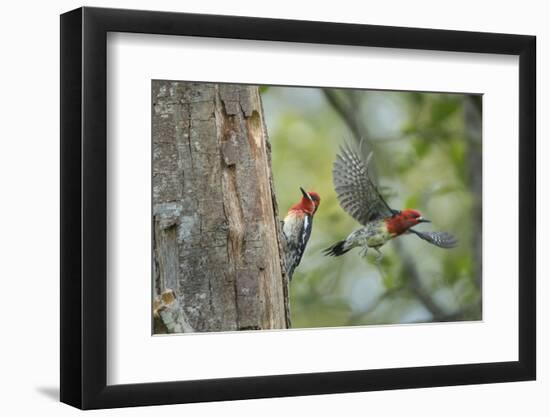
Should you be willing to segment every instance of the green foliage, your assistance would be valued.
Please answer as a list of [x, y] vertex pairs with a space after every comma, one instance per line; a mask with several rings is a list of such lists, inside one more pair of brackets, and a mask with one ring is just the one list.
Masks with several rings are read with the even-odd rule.
[[[472, 180], [481, 175], [481, 167], [471, 166], [469, 154], [481, 152], [481, 148], [468, 137], [468, 121], [464, 109], [465, 101], [472, 100], [477, 106], [479, 98], [465, 95], [451, 94], [337, 90], [338, 100], [348, 104], [344, 119], [319, 89], [276, 87], [262, 87], [261, 91], [272, 150], [273, 173], [280, 215], [284, 216], [289, 207], [301, 198], [300, 186], [320, 193], [321, 204], [314, 220], [314, 229], [302, 261], [294, 274], [290, 294], [293, 327], [316, 327], [400, 323], [437, 320], [442, 313], [452, 315], [463, 311], [462, 317], [472, 320], [481, 319], [481, 297], [473, 243], [481, 238], [481, 227], [475, 222], [481, 196], [472, 192]], [[419, 230], [447, 230], [457, 235], [460, 243], [456, 249], [444, 250], [427, 244], [414, 236], [403, 236], [383, 247], [384, 256], [379, 269], [374, 261], [375, 253], [371, 250], [366, 258], [361, 258], [356, 249], [343, 256], [335, 258], [322, 256], [321, 250], [342, 239], [360, 226], [340, 208], [332, 184], [332, 165], [340, 144], [354, 138], [348, 120], [356, 120], [368, 135], [368, 143], [375, 153], [374, 160], [380, 190], [393, 208], [417, 208], [434, 222], [428, 226], [422, 225]], [[416, 290], [414, 279], [419, 280], [422, 287], [439, 308], [433, 312]], [[415, 272], [408, 269], [403, 263], [403, 255], [413, 259]]]

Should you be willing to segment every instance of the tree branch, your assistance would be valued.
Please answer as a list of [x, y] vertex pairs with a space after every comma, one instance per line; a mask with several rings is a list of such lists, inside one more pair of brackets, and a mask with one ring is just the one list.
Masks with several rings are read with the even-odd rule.
[[356, 140], [367, 139], [367, 132], [365, 127], [356, 116], [356, 113], [354, 108], [353, 101], [357, 102], [357, 100], [351, 96], [345, 97], [350, 93], [342, 91], [340, 96], [336, 90], [332, 89], [322, 89], [323, 92], [327, 100], [332, 107], [344, 121], [354, 136]]

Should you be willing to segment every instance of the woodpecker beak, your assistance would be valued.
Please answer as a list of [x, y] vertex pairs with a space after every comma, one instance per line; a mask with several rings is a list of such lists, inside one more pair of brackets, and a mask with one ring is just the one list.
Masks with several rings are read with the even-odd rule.
[[300, 189], [304, 197], [313, 202], [313, 201], [310, 195], [301, 187], [300, 188]]
[[420, 218], [417, 218], [418, 223], [431, 223], [431, 221], [422, 217], [418, 217]]

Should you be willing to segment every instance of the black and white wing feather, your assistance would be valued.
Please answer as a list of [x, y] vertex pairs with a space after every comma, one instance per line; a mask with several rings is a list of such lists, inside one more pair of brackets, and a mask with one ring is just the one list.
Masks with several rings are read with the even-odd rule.
[[369, 222], [374, 220], [392, 216], [395, 212], [387, 204], [378, 191], [375, 185], [369, 175], [368, 168], [369, 162], [372, 156], [372, 151], [369, 155], [366, 161], [354, 150], [348, 144], [341, 147], [333, 166], [333, 179], [339, 202], [342, 208], [350, 215], [360, 223], [364, 225]]
[[451, 234], [447, 232], [420, 232], [413, 229], [409, 229], [409, 231], [415, 234], [422, 239], [438, 247], [447, 249], [454, 248], [458, 242], [456, 238]]
[[295, 269], [300, 263], [312, 231], [312, 227], [313, 217], [306, 213], [303, 218], [303, 222], [299, 221], [291, 221], [285, 222], [283, 229], [284, 235], [286, 239], [286, 267], [289, 280], [291, 280]]

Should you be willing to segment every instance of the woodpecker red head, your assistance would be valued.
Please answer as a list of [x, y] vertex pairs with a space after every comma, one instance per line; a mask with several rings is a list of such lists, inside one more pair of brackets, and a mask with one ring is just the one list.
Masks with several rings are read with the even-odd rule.
[[356, 247], [362, 247], [362, 252], [365, 256], [368, 248], [374, 248], [377, 252], [389, 240], [405, 233], [413, 233], [425, 241], [442, 248], [452, 248], [457, 244], [457, 240], [448, 232], [421, 232], [412, 228], [418, 224], [429, 221], [423, 217], [419, 211], [412, 209], [407, 209], [402, 211], [391, 209], [378, 191], [376, 186], [369, 176], [369, 163], [372, 156], [372, 151], [365, 162], [357, 151], [348, 146], [341, 147], [333, 168], [333, 176], [335, 187], [341, 207], [364, 227], [353, 232], [344, 240], [338, 242], [325, 250], [325, 255], [339, 256]]
[[307, 192], [300, 186], [302, 197], [300, 201], [289, 209], [287, 214], [284, 219], [283, 232], [286, 239], [286, 254], [285, 258], [288, 277], [291, 279], [294, 271], [300, 262], [310, 236], [312, 230], [313, 218], [320, 204], [320, 197], [316, 192], [312, 191]]
[[390, 234], [394, 237], [398, 236], [408, 231], [412, 227], [420, 223], [428, 223], [431, 221], [424, 218], [419, 211], [412, 209], [406, 209], [390, 217], [385, 219], [388, 230]]
[[289, 212], [293, 211], [306, 213], [312, 215], [315, 213], [320, 203], [320, 198], [318, 194], [314, 191], [306, 192], [301, 186], [300, 189], [302, 193], [302, 197], [299, 203], [292, 206], [289, 210]]

